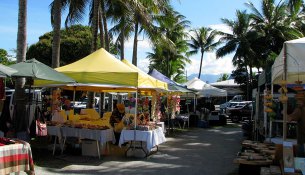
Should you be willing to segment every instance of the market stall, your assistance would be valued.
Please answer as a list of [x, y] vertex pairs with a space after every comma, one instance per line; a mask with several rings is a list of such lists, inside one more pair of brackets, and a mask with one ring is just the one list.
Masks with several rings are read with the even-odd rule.
[[184, 84], [188, 87], [186, 88], [192, 89], [198, 91], [197, 95], [200, 97], [227, 97], [227, 91], [222, 89], [217, 88], [210, 85], [195, 77], [194, 79], [190, 80], [186, 83]]
[[[95, 52], [80, 60], [65, 66], [60, 67], [56, 69], [60, 72], [75, 79], [77, 83], [65, 85], [63, 86], [59, 84], [52, 84], [51, 86], [55, 86], [60, 87], [66, 89], [70, 89], [74, 91], [79, 90], [84, 90], [98, 92], [134, 92], [137, 94], [132, 98], [138, 99], [138, 94], [150, 95], [158, 91], [162, 91], [167, 90], [167, 84], [153, 78], [141, 71], [136, 67], [130, 64], [125, 60], [124, 63], [120, 61], [103, 49], [100, 49]], [[72, 116], [68, 115], [69, 120], [65, 120], [63, 122], [65, 125], [69, 123], [73, 125], [77, 125], [78, 118], [84, 116], [84, 114], [80, 114], [79, 116], [76, 115]], [[106, 124], [102, 122], [100, 124], [99, 121], [91, 118], [88, 122], [92, 122], [91, 126], [97, 127], [106, 126]], [[35, 81], [35, 86], [49, 86], [50, 84], [43, 81]], [[61, 112], [59, 108], [54, 107], [53, 109], [56, 109], [56, 113], [62, 115], [64, 119], [66, 118], [64, 112]], [[138, 117], [137, 106], [138, 100], [135, 100], [135, 109], [133, 116]], [[82, 120], [82, 124], [86, 124], [86, 121]], [[54, 99], [58, 99], [57, 95]], [[93, 115], [87, 114], [85, 114], [91, 116]], [[138, 125], [135, 123], [135, 127]], [[71, 114], [72, 112], [68, 112]]]
[[[161, 127], [157, 127], [155, 128], [145, 128], [148, 130], [134, 130], [126, 129], [122, 130], [121, 137], [120, 136], [119, 146], [120, 146], [126, 142], [131, 142], [131, 143], [126, 151], [126, 156], [128, 151], [128, 150], [133, 148], [137, 146], [138, 148], [142, 149], [146, 156], [148, 156], [151, 151], [154, 147], [158, 147], [158, 145], [166, 141], [166, 139], [163, 132]], [[139, 145], [135, 145], [137, 141], [141, 143]], [[143, 146], [145, 145], [141, 142], [145, 142], [147, 146]]]
[[286, 140], [287, 122], [287, 103], [288, 99], [287, 94], [287, 84], [295, 84], [299, 85], [303, 83], [302, 80], [305, 80], [305, 71], [304, 69], [305, 65], [305, 61], [304, 57], [305, 53], [304, 46], [305, 48], [305, 38], [296, 39], [284, 42], [283, 47], [280, 53], [274, 62], [272, 66], [272, 84], [280, 84], [283, 91], [281, 91], [281, 98], [280, 100], [283, 104], [283, 140]]

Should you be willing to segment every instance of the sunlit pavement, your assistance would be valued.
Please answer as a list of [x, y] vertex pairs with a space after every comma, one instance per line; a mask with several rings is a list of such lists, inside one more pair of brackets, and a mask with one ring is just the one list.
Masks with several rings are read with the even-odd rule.
[[52, 152], [42, 148], [32, 148], [35, 165], [35, 169], [36, 175], [57, 174], [75, 174], [79, 175], [90, 174], [150, 174], [159, 175], [164, 174], [187, 175], [191, 174], [216, 175], [236, 175], [238, 171], [238, 166], [232, 163], [237, 152], [241, 149], [242, 133], [239, 125], [229, 123], [223, 127], [201, 128], [192, 128], [184, 130], [176, 130], [167, 137], [167, 142], [163, 144], [159, 145], [159, 151], [146, 158], [142, 158], [143, 154], [138, 150], [133, 154], [137, 156], [125, 157], [124, 152], [125, 148], [120, 148], [111, 144], [109, 154], [104, 156], [100, 159], [93, 157], [84, 157], [79, 154], [65, 153], [61, 156], [59, 152], [53, 157]]

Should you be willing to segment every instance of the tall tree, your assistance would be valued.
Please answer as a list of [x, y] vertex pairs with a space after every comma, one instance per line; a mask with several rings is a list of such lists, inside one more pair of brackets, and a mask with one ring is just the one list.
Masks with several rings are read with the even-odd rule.
[[[24, 89], [25, 85], [25, 78], [18, 78], [16, 79], [15, 88], [15, 100], [14, 104], [15, 106], [14, 110], [13, 123], [15, 131], [18, 135], [19, 132], [28, 132], [29, 126], [27, 117], [23, 114], [26, 114], [26, 108], [25, 93]], [[27, 37], [27, 0], [19, 0], [18, 21], [17, 43], [17, 63], [25, 61], [26, 57]]]
[[53, 28], [53, 32], [52, 53], [52, 67], [55, 68], [60, 66], [60, 58], [61, 54], [60, 51], [61, 35], [60, 31], [61, 27], [61, 23], [62, 11], [64, 11], [68, 6], [69, 8], [68, 13], [65, 22], [65, 27], [67, 28], [71, 25], [76, 23], [82, 20], [84, 13], [85, 7], [88, 2], [88, 0], [79, 0], [75, 1], [63, 0], [55, 0], [50, 4], [51, 14], [51, 23]]
[[227, 74], [221, 74], [217, 81], [218, 82], [224, 81], [229, 79], [229, 75]]
[[256, 8], [252, 2], [245, 3], [250, 10], [250, 17], [252, 22], [252, 26], [254, 27], [256, 32], [260, 33], [263, 37], [260, 43], [265, 49], [263, 55], [268, 55], [272, 52], [279, 54], [283, 44], [285, 41], [298, 38], [302, 36], [302, 33], [292, 25], [292, 21], [287, 20], [288, 14], [287, 7], [287, 3], [280, 1], [277, 5], [275, 0], [262, 0], [261, 9]]
[[190, 55], [193, 55], [198, 53], [199, 51], [201, 55], [200, 67], [199, 70], [198, 79], [200, 79], [202, 67], [203, 57], [205, 52], [210, 52], [215, 50], [216, 48], [220, 43], [219, 41], [215, 41], [218, 34], [219, 33], [215, 30], [213, 30], [210, 28], [201, 27], [201, 28], [193, 30], [192, 29], [193, 34], [190, 35], [191, 39], [189, 43], [188, 43], [191, 50], [187, 53]]
[[182, 15], [178, 12], [173, 10], [171, 7], [167, 7], [167, 11], [162, 15], [155, 17], [158, 22], [159, 26], [156, 30], [158, 34], [157, 33], [153, 39], [152, 37], [153, 52], [148, 54], [147, 58], [151, 59], [150, 60], [150, 69], [154, 68], [175, 81], [180, 82], [184, 79], [184, 72], [186, 64], [190, 62], [189, 58], [184, 54], [188, 51], [188, 47], [186, 39], [187, 35], [186, 30], [189, 26], [188, 26], [190, 22]]
[[52, 5], [51, 6], [51, 22], [53, 29], [53, 33], [52, 52], [52, 67], [55, 68], [56, 68], [60, 66], [60, 37], [61, 19], [61, 15], [62, 5], [61, 0], [54, 0]]
[[[245, 70], [247, 70], [247, 66], [251, 67], [250, 68], [250, 77], [252, 74], [253, 61], [256, 55], [252, 48], [252, 43], [257, 40], [258, 36], [257, 32], [251, 28], [251, 22], [250, 15], [245, 12], [247, 11], [241, 11], [237, 10], [236, 15], [237, 20], [222, 19], [223, 23], [231, 29], [232, 33], [219, 32], [221, 36], [220, 41], [225, 43], [225, 45], [219, 48], [216, 52], [217, 58], [222, 57], [228, 54], [235, 52], [234, 56], [232, 61], [234, 66], [244, 66]], [[248, 93], [251, 88], [247, 88], [247, 98], [249, 99], [250, 93]], [[247, 87], [250, 85], [247, 83]], [[246, 73], [248, 74], [248, 70]], [[251, 83], [251, 76], [250, 81]]]
[[125, 50], [125, 40], [129, 38], [133, 30], [134, 30], [132, 20], [133, 12], [132, 14], [131, 8], [132, 4], [126, 3], [130, 1], [125, 1], [117, 0], [109, 4], [108, 14], [112, 21], [115, 25], [110, 29], [110, 33], [113, 35], [118, 35], [117, 42], [116, 40], [117, 45], [120, 50], [120, 58], [122, 61], [125, 57], [124, 48]]
[[154, 21], [154, 16], [159, 15], [166, 11], [168, 6], [169, 6], [169, 1], [167, 0], [142, 0], [137, 2], [139, 3], [133, 5], [133, 10], [132, 10], [134, 13], [133, 17], [134, 29], [134, 38], [133, 47], [132, 62], [136, 67], [137, 65], [137, 54], [138, 40], [138, 36], [141, 32], [145, 32], [148, 36], [149, 38], [153, 38], [153, 37], [158, 34], [153, 29], [153, 23], [158, 21]]

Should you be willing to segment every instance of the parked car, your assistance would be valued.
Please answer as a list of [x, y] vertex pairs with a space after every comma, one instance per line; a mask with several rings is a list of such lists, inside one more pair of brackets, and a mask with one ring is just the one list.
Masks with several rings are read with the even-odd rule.
[[248, 101], [243, 103], [235, 105], [236, 106], [227, 108], [226, 112], [229, 117], [232, 121], [233, 122], [237, 122], [245, 120], [249, 120], [251, 119], [252, 109], [252, 102], [251, 102]]

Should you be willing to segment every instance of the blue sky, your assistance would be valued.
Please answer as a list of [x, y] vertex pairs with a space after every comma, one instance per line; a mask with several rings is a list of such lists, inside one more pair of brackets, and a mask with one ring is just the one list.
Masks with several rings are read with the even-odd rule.
[[[222, 18], [235, 19], [235, 13], [237, 9], [242, 10], [247, 8], [244, 4], [248, 1], [240, 0], [181, 0], [179, 1], [172, 1], [175, 9], [183, 15], [191, 22], [191, 28], [196, 28], [204, 26], [209, 26], [215, 29], [223, 30], [227, 30], [222, 24], [220, 19]], [[27, 37], [27, 43], [30, 45], [36, 43], [41, 35], [52, 30], [50, 23], [50, 14], [49, 5], [53, 0], [28, 0]], [[18, 17], [18, 0], [0, 0], [0, 47], [10, 52], [10, 50], [16, 48], [17, 29]], [[231, 61], [232, 54], [217, 60], [214, 53], [206, 53], [204, 57], [202, 72], [206, 74], [217, 74], [230, 73], [233, 69]], [[140, 68], [147, 72], [147, 66], [150, 62], [146, 58], [146, 53], [151, 51], [148, 40], [139, 42], [138, 64]], [[192, 64], [188, 65], [186, 70], [189, 75], [193, 73], [199, 73], [200, 55], [191, 56]], [[126, 58], [131, 61], [132, 47], [132, 39], [126, 43]], [[260, 1], [256, 0], [252, 2], [258, 7]]]

